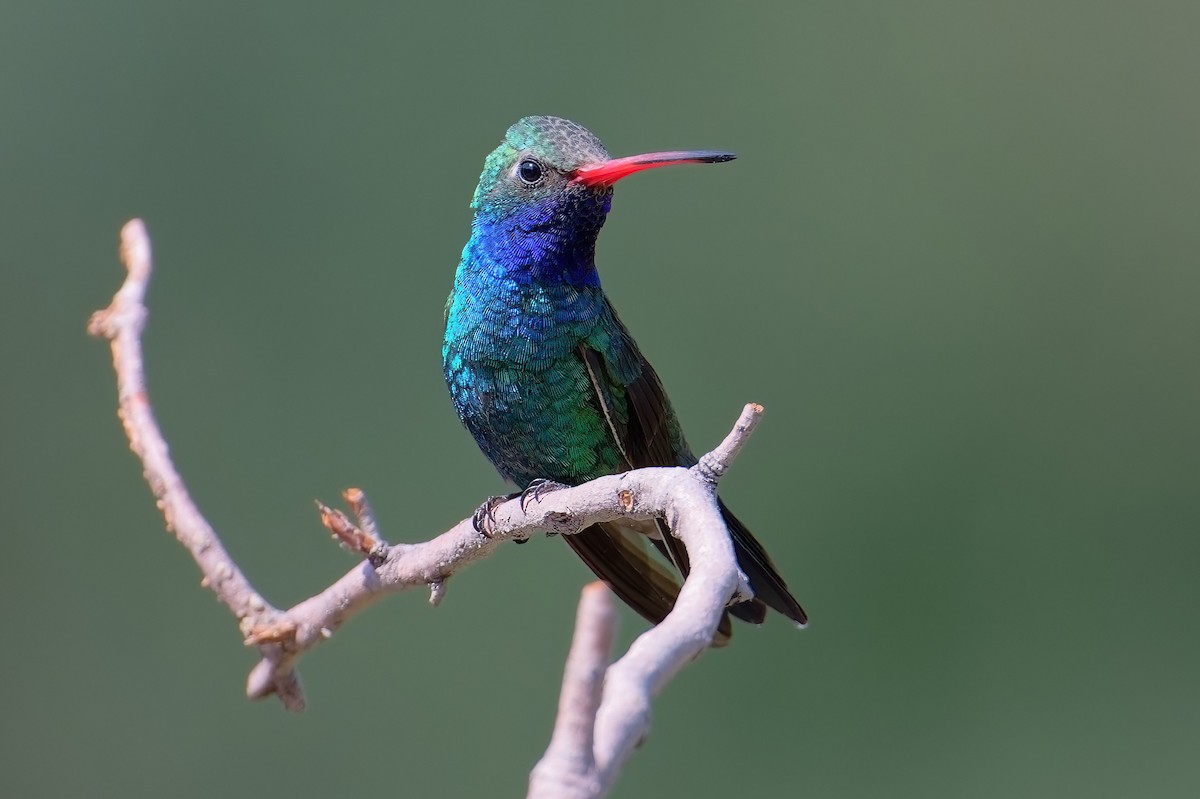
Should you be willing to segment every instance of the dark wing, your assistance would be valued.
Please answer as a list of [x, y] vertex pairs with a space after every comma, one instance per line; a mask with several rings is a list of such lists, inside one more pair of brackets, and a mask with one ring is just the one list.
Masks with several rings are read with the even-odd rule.
[[[616, 357], [624, 361], [611, 365], [604, 354], [584, 344], [578, 349], [595, 391], [595, 399], [625, 459], [627, 468], [689, 465], [695, 462], [685, 443], [658, 376], [637, 348], [610, 306], [608, 310], [616, 322], [621, 340]], [[616, 561], [622, 553], [614, 550], [613, 534], [606, 542], [586, 531], [581, 535], [568, 537], [568, 541], [586, 563], [621, 595], [609, 573], [622, 568]], [[685, 576], [691, 571], [686, 549], [661, 520], [657, 522], [657, 535], [651, 535], [652, 544]], [[648, 600], [643, 596], [634, 601], [622, 596], [625, 601], [654, 623], [660, 621], [673, 605], [678, 589], [676, 585], [671, 592], [669, 605], [657, 601], [654, 608], [643, 608]], [[757, 598], [732, 606], [730, 612], [749, 623], [761, 623], [765, 618], [766, 606]], [[659, 564], [646, 558], [637, 540], [624, 542], [630, 547], [638, 547], [639, 569], [648, 564], [657, 568]], [[723, 615], [719, 632], [729, 636], [728, 617]], [[602, 572], [596, 561], [600, 554], [605, 555]], [[631, 531], [622, 529], [622, 539], [626, 539]]]
[[[672, 609], [679, 590], [679, 583], [661, 564], [648, 556], [644, 542], [648, 538], [687, 575], [686, 549], [660, 523], [642, 522], [611, 522], [594, 525], [577, 534], [565, 537], [568, 544], [596, 575], [606, 582], [618, 597], [654, 625], [661, 622]], [[578, 354], [585, 365], [594, 390], [593, 399], [606, 421], [622, 454], [627, 469], [637, 468], [632, 464], [644, 462], [644, 457], [630, 458], [628, 431], [642, 429], [629, 394], [621, 405], [620, 393], [601, 354], [585, 344], [579, 347]], [[718, 646], [728, 643], [732, 632], [727, 615], [723, 614], [713, 641]], [[675, 460], [665, 461], [670, 449], [657, 444], [664, 459], [659, 465], [675, 465]], [[669, 440], [664, 428], [656, 437], [665, 442]], [[641, 453], [644, 449], [635, 445], [634, 452]]]
[[[602, 409], [630, 467], [693, 465], [696, 460], [687, 447], [659, 378], [609, 306], [608, 310], [618, 327], [622, 345], [618, 357], [628, 360], [614, 366], [623, 376], [614, 375], [604, 355], [583, 345], [580, 349]], [[747, 576], [756, 598], [732, 606], [729, 612], [743, 620], [757, 625], [764, 621], [768, 605], [803, 626], [808, 618], [792, 595], [766, 552], [749, 531], [721, 502], [720, 507], [731, 536], [738, 563]], [[686, 576], [690, 569], [686, 549], [659, 521], [660, 536], [651, 541]], [[624, 388], [625, 412], [612, 406], [619, 402], [622, 383]]]
[[[602, 354], [584, 345], [580, 346], [580, 355], [585, 362], [597, 399], [625, 458], [628, 469], [656, 466], [677, 466], [692, 459], [683, 443], [660, 381], [651, 366], [639, 352], [622, 326], [626, 344], [624, 355], [633, 360], [633, 370], [626, 364], [626, 370], [636, 375], [622, 386], [613, 384], [616, 379]], [[659, 521], [660, 535], [652, 540], [657, 548], [686, 576], [690, 570], [686, 549], [667, 529], [663, 523]], [[624, 407], [617, 409], [615, 405], [622, 402], [621, 388], [624, 394]], [[680, 449], [684, 450], [684, 458], [680, 457]]]

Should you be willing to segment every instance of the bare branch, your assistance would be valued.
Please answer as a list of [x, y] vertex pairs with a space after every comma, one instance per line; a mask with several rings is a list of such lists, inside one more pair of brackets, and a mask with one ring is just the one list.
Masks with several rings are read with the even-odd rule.
[[583, 589], [578, 607], [574, 635], [566, 663], [553, 736], [544, 756], [531, 773], [529, 796], [598, 796], [602, 788], [597, 778], [594, 750], [594, 730], [596, 715], [601, 704], [603, 687], [618, 619], [611, 592], [603, 582], [592, 582]]
[[[190, 553], [203, 574], [203, 582], [234, 615], [243, 634], [248, 637], [253, 629], [279, 625], [278, 613], [253, 588], [224, 548], [216, 534], [194, 503], [170, 458], [167, 444], [155, 420], [146, 391], [140, 336], [147, 314], [143, 301], [152, 268], [151, 247], [144, 223], [136, 218], [122, 227], [120, 253], [128, 275], [109, 307], [92, 315], [87, 328], [92, 335], [110, 340], [118, 388], [119, 414], [132, 450], [142, 461], [145, 477], [166, 520], [167, 527]], [[281, 693], [280, 697], [291, 710], [303, 709], [302, 695]]]
[[[751, 595], [745, 577], [738, 568], [731, 542], [717, 504], [712, 473], [699, 466], [689, 470], [638, 470], [626, 476], [645, 475], [653, 486], [644, 483], [633, 489], [635, 515], [645, 502], [659, 503], [673, 532], [685, 543], [693, 567], [669, 616], [636, 639], [626, 654], [607, 670], [602, 698], [594, 716], [592, 766], [587, 770], [588, 759], [578, 754], [579, 742], [572, 750], [551, 745], [531, 776], [530, 799], [593, 799], [609, 792], [629, 756], [649, 731], [651, 701], [677, 671], [700, 655], [710, 644], [722, 611], [734, 594]], [[749, 404], [725, 447], [709, 461], [723, 470], [736, 454], [762, 409]], [[554, 737], [578, 741], [579, 737], [561, 729], [565, 725], [579, 727], [580, 721], [573, 716], [564, 719], [561, 710]], [[586, 685], [571, 689], [586, 696]]]
[[697, 473], [710, 482], [715, 483], [723, 476], [761, 419], [764, 409], [762, 405], [750, 402], [743, 410], [733, 429], [716, 448], [702, 457], [696, 467]]
[[129, 274], [108, 308], [92, 316], [89, 332], [110, 340], [118, 385], [119, 415], [169, 528], [192, 555], [203, 575], [203, 582], [234, 615], [247, 645], [258, 647], [261, 659], [248, 676], [246, 691], [254, 699], [276, 694], [289, 710], [302, 710], [305, 702], [294, 664], [304, 652], [329, 638], [348, 618], [385, 594], [426, 586], [435, 607], [444, 597], [448, 578], [466, 565], [487, 555], [509, 539], [525, 539], [537, 532], [571, 535], [596, 523], [623, 518], [639, 520], [662, 518], [686, 547], [692, 567], [668, 618], [636, 639], [626, 654], [605, 670], [617, 621], [610, 594], [600, 583], [584, 588], [565, 679], [552, 743], [530, 777], [529, 797], [600, 797], [610, 789], [627, 758], [649, 729], [651, 700], [680, 668], [707, 649], [730, 598], [752, 596], [745, 575], [740, 572], [716, 497], [715, 487], [763, 414], [761, 405], [747, 405], [729, 436], [693, 468], [645, 468], [544, 494], [524, 509], [518, 498], [497, 505], [486, 537], [467, 518], [448, 531], [424, 543], [389, 545], [382, 537], [364, 492], [350, 488], [343, 494], [356, 520], [318, 503], [323, 523], [343, 546], [361, 555], [365, 560], [320, 593], [284, 611], [270, 606], [250, 585], [192, 501], [169, 456], [146, 394], [140, 338], [146, 314], [143, 300], [151, 271], [150, 243], [141, 220], [131, 220], [122, 230], [121, 256]]

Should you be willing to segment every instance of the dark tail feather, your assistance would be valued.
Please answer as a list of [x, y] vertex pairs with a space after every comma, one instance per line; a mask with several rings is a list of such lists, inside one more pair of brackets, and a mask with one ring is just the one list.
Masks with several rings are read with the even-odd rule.
[[[671, 532], [662, 519], [656, 521], [660, 533], [659, 537], [651, 541], [664, 556], [671, 561], [685, 578], [690, 574], [690, 561], [685, 547]], [[764, 622], [767, 612], [767, 606], [758, 597], [728, 607], [728, 613], [743, 621], [757, 625]]]
[[[568, 544], [593, 572], [608, 585], [620, 599], [653, 624], [661, 622], [672, 609], [679, 592], [679, 584], [665, 568], [650, 557], [645, 547], [646, 538], [641, 532], [626, 528], [617, 522], [595, 524], [580, 533], [564, 537]], [[733, 633], [728, 615], [723, 613], [713, 640], [713, 646], [725, 646]]]
[[[807, 624], [807, 615], [791, 593], [766, 552], [750, 532], [732, 513], [723, 502], [719, 501], [720, 509], [731, 534], [736, 557], [741, 568], [746, 574], [756, 599], [802, 626]], [[730, 612], [738, 618], [760, 624], [765, 616], [765, 608], [751, 601], [738, 604], [730, 608]]]

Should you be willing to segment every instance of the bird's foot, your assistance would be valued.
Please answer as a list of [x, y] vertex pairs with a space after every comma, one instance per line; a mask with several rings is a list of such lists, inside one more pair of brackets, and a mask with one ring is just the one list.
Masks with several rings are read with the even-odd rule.
[[556, 482], [551, 480], [539, 478], [531, 481], [524, 491], [520, 492], [520, 506], [523, 512], [527, 512], [529, 504], [533, 502], [540, 502], [543, 496], [552, 492], [569, 487], [564, 484]]
[[520, 492], [508, 495], [496, 495], [490, 497], [476, 509], [472, 517], [472, 523], [475, 530], [485, 537], [492, 538], [495, 528], [495, 512], [498, 507], [509, 500], [520, 497]]

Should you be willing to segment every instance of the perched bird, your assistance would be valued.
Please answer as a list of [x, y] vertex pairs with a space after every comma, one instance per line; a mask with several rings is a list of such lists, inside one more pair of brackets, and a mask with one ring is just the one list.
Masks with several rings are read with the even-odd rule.
[[[657, 375], [641, 353], [601, 288], [594, 259], [597, 236], [609, 212], [614, 182], [637, 171], [671, 164], [728, 162], [732, 153], [708, 151], [662, 152], [613, 159], [595, 135], [574, 122], [551, 116], [529, 116], [510, 126], [502, 143], [487, 157], [471, 206], [474, 212], [471, 236], [462, 253], [446, 312], [442, 370], [459, 417], [502, 476], [533, 495], [559, 484], [575, 485], [605, 475], [651, 466], [690, 466], [696, 463]], [[672, 573], [646, 550], [647, 538], [685, 577], [689, 569], [686, 550], [662, 523], [621, 521], [597, 524], [565, 539], [575, 552], [620, 598], [652, 623], [659, 623], [673, 607], [680, 586]], [[802, 626], [808, 620], [762, 547], [722, 502], [721, 507], [739, 564], [756, 596], [731, 606], [723, 617], [713, 642], [726, 643], [731, 633], [728, 615], [761, 624], [769, 606]]]

